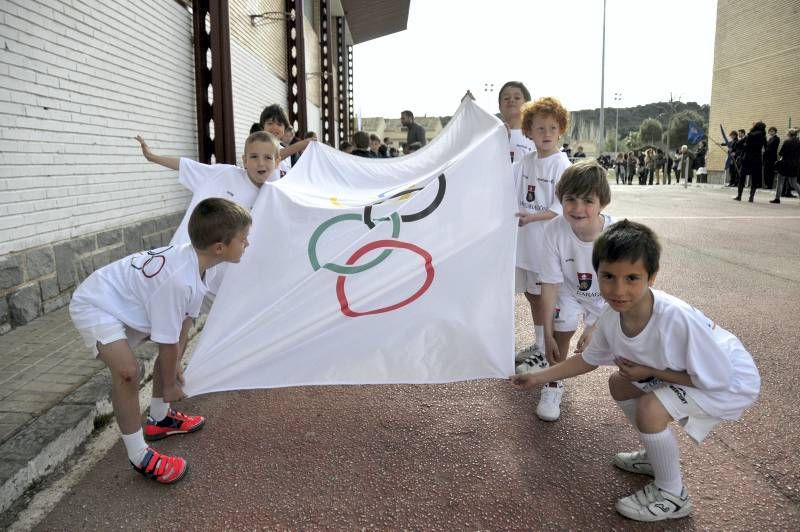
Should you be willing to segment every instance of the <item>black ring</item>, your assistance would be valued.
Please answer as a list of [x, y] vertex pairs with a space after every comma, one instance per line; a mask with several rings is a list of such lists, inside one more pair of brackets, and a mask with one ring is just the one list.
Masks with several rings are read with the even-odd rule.
[[[438, 176], [438, 188], [437, 193], [431, 204], [416, 213], [405, 215], [401, 215], [401, 221], [406, 222], [413, 222], [424, 218], [430, 214], [440, 205], [445, 193], [446, 187], [445, 175], [443, 173]], [[375, 225], [371, 217], [372, 207], [380, 204], [390, 199], [421, 190], [421, 188], [405, 190], [365, 207], [363, 215], [364, 222], [371, 230]]]

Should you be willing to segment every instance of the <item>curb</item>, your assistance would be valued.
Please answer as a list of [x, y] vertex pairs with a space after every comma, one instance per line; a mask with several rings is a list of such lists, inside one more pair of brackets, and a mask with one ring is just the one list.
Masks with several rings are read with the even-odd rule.
[[[0, 514], [12, 507], [33, 485], [55, 471], [59, 466], [66, 462], [94, 431], [96, 420], [113, 414], [111, 399], [111, 375], [105, 367], [46, 412], [0, 446]], [[135, 350], [140, 368], [140, 408], [146, 409], [150, 401], [150, 380], [157, 355], [157, 345], [148, 342]], [[202, 328], [206, 316], [202, 316], [189, 332], [190, 341]]]

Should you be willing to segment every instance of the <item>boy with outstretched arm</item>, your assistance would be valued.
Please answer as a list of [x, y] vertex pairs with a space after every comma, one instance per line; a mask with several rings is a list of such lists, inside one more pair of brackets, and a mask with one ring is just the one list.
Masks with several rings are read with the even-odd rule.
[[206, 270], [223, 262], [238, 262], [248, 244], [247, 237], [252, 218], [246, 209], [226, 199], [210, 198], [202, 201], [194, 208], [187, 228], [192, 243], [139, 252], [114, 262], [92, 273], [74, 292], [69, 308], [71, 318], [90, 352], [109, 367], [112, 377], [112, 404], [129, 459], [135, 470], [156, 481], [167, 484], [181, 479], [189, 466], [183, 458], [160, 454], [144, 442], [199, 430], [205, 423], [203, 416], [189, 416], [170, 409], [162, 422], [156, 423], [150, 416], [143, 431], [138, 397], [139, 383], [139, 368], [133, 349], [148, 337], [158, 344], [158, 356], [153, 374], [153, 396], [162, 398], [168, 404], [184, 397], [177, 367], [186, 343], [184, 320], [197, 316], [207, 289], [204, 280]]
[[[149, 161], [170, 169], [177, 170], [179, 183], [193, 193], [189, 206], [169, 244], [177, 246], [190, 243], [188, 228], [189, 219], [196, 205], [207, 198], [215, 197], [229, 199], [250, 211], [255, 203], [258, 193], [264, 184], [279, 179], [276, 170], [280, 156], [278, 140], [271, 134], [264, 131], [258, 131], [249, 135], [245, 142], [242, 157], [242, 167], [226, 164], [204, 164], [185, 157], [175, 158], [155, 154], [141, 136], [136, 137], [145, 158]], [[204, 278], [207, 289], [207, 298], [201, 310], [207, 312], [220, 287], [228, 265], [224, 263], [209, 269]], [[170, 411], [169, 402], [155, 394], [150, 405], [149, 418], [156, 423], [175, 423], [167, 416]], [[184, 336], [187, 335], [193, 320], [186, 318], [183, 327]], [[183, 374], [179, 368], [179, 377]], [[152, 428], [149, 423], [146, 428]]]
[[550, 317], [542, 314], [540, 298], [541, 290], [539, 275], [541, 266], [539, 260], [543, 243], [544, 224], [561, 213], [561, 206], [555, 193], [556, 186], [563, 172], [570, 164], [568, 157], [559, 149], [559, 140], [567, 128], [568, 112], [556, 98], [545, 97], [525, 104], [522, 108], [522, 130], [527, 137], [533, 140], [536, 150], [514, 163], [513, 172], [518, 195], [518, 216], [517, 253], [515, 279], [516, 293], [524, 293], [530, 305], [535, 329], [535, 344], [516, 353], [515, 359], [519, 363], [518, 370], [523, 371], [544, 364], [545, 358], [541, 349], [544, 345], [544, 321]]
[[623, 470], [654, 477], [654, 481], [616, 502], [616, 510], [626, 517], [641, 521], [655, 521], [685, 517], [691, 512], [692, 504], [681, 477], [678, 442], [669, 425], [674, 420], [699, 444], [721, 420], [736, 420], [756, 400], [760, 386], [760, 378], [753, 359], [737, 338], [684, 301], [652, 288], [659, 268], [660, 246], [654, 233], [644, 225], [624, 220], [613, 225], [598, 238], [594, 246], [592, 260], [598, 274], [600, 291], [609, 306], [598, 320], [591, 342], [582, 352], [544, 371], [512, 376], [511, 381], [517, 388], [528, 388], [554, 380], [572, 377], [594, 370], [598, 365], [617, 365], [618, 371], [609, 378], [609, 392], [639, 434], [643, 450], [617, 453], [612, 462]]
[[[566, 359], [571, 339], [577, 329], [579, 318], [583, 318], [584, 330], [578, 342], [578, 350], [588, 345], [596, 322], [606, 305], [599, 291], [595, 272], [592, 263], [592, 249], [595, 239], [614, 222], [612, 218], [601, 211], [610, 203], [610, 190], [605, 169], [594, 160], [584, 159], [566, 169], [556, 187], [556, 195], [562, 206], [563, 214], [545, 223], [540, 272], [542, 313], [551, 318], [544, 321], [544, 345], [547, 361], [551, 366]], [[560, 405], [564, 390], [563, 382], [549, 382], [542, 392], [536, 412], [539, 418], [546, 421], [556, 421], [560, 416]]]

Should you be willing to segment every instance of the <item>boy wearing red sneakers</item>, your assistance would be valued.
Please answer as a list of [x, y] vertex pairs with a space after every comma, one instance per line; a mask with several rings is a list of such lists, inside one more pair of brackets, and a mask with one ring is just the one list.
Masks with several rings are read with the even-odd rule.
[[593, 267], [598, 272], [599, 289], [608, 306], [598, 320], [591, 341], [583, 352], [541, 372], [511, 376], [512, 385], [525, 389], [554, 380], [572, 377], [592, 371], [600, 365], [617, 365], [618, 371], [609, 378], [610, 394], [638, 433], [643, 450], [618, 453], [613, 460], [614, 465], [626, 471], [651, 476], [654, 480], [632, 494], [617, 500], [615, 507], [620, 514], [637, 521], [657, 521], [684, 517], [690, 514], [693, 505], [682, 480], [679, 444], [670, 426], [676, 420], [691, 438], [700, 443], [721, 420], [737, 420], [756, 399], [760, 388], [760, 377], [752, 357], [737, 338], [684, 301], [652, 288], [659, 266], [660, 246], [654, 233], [644, 225], [624, 220], [609, 227], [595, 242], [592, 257]]
[[[222, 262], [239, 262], [246, 246], [251, 217], [247, 210], [233, 202], [222, 198], [208, 198], [197, 204], [189, 220], [188, 231], [192, 243], [140, 252], [121, 259], [94, 272], [75, 290], [70, 305], [70, 316], [89, 350], [109, 367], [112, 377], [112, 403], [128, 456], [135, 470], [148, 478], [167, 484], [181, 479], [189, 466], [183, 458], [164, 455], [147, 446], [145, 438], [152, 440], [199, 430], [206, 421], [202, 416], [188, 416], [169, 408], [169, 402], [184, 398], [178, 370], [178, 362], [186, 345], [186, 317], [197, 317], [207, 289], [205, 271]], [[139, 385], [139, 367], [133, 349], [148, 337], [158, 344], [158, 355], [153, 374], [153, 396], [163, 398], [163, 413], [153, 408], [143, 431], [138, 397]]]

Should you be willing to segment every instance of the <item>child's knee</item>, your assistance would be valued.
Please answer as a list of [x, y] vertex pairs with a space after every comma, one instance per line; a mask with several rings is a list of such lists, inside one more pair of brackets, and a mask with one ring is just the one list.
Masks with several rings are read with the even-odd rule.
[[660, 401], [654, 393], [647, 393], [640, 398], [637, 405], [636, 420], [640, 431], [650, 433], [659, 432], [664, 430], [672, 419]]
[[632, 384], [630, 380], [620, 375], [619, 372], [615, 372], [609, 376], [609, 382], [608, 380], [610, 394], [615, 401], [623, 401], [631, 399], [637, 399], [643, 396], [644, 392], [634, 385]]
[[123, 364], [111, 372], [120, 381], [125, 384], [138, 384], [139, 378], [139, 368], [138, 364]]

